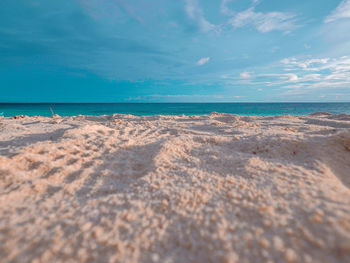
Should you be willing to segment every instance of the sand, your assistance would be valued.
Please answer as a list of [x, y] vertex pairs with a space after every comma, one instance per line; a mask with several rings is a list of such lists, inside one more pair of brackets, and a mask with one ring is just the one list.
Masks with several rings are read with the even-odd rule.
[[2, 262], [222, 262], [350, 262], [350, 115], [334, 115], [323, 113], [304, 116], [249, 117], [215, 113], [205, 116], [159, 116], [139, 117], [128, 115], [58, 117], [32, 117], [0, 118], [0, 257]]

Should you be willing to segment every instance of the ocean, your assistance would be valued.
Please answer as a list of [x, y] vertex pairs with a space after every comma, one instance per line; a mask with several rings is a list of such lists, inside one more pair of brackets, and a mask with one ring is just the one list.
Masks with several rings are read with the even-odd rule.
[[131, 114], [140, 116], [149, 115], [199, 115], [210, 114], [211, 112], [228, 113], [243, 115], [253, 115], [264, 116], [283, 115], [287, 114], [292, 115], [305, 115], [317, 112], [326, 112], [339, 114], [344, 113], [350, 114], [350, 103], [33, 103], [0, 103], [0, 115], [7, 117], [19, 115], [35, 116], [34, 115], [48, 116], [52, 115], [50, 108], [51, 107], [55, 114], [62, 116], [85, 115], [98, 115], [125, 114]]

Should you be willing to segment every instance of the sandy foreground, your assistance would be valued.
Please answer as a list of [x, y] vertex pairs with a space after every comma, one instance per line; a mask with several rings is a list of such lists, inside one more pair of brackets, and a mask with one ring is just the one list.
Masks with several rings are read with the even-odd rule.
[[320, 113], [307, 116], [249, 117], [214, 113], [206, 116], [161, 116], [139, 117], [129, 115], [59, 117], [50, 118], [42, 117], [0, 118], [0, 262], [244, 262], [350, 262], [350, 115], [335, 115]]

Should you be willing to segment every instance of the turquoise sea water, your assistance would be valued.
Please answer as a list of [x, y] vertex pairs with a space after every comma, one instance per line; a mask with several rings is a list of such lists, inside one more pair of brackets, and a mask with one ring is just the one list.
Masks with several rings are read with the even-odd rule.
[[27, 115], [31, 116], [36, 115], [47, 116], [51, 116], [50, 106], [53, 109], [54, 113], [62, 116], [85, 115], [110, 115], [115, 113], [124, 114], [131, 114], [140, 116], [145, 115], [199, 115], [208, 114], [212, 112], [227, 113], [242, 115], [282, 115], [286, 114], [293, 115], [305, 115], [317, 112], [342, 113], [350, 114], [350, 103], [107, 103], [44, 103], [37, 104], [8, 103], [0, 103], [0, 114], [6, 117], [18, 115]]

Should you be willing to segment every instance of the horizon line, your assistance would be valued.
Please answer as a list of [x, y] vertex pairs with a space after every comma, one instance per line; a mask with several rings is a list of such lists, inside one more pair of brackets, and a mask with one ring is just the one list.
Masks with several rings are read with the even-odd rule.
[[302, 102], [294, 101], [290, 102], [286, 101], [278, 102], [273, 101], [271, 102], [266, 101], [258, 102], [260, 101], [254, 102], [246, 102], [242, 101], [244, 102], [0, 102], [0, 104], [255, 104], [253, 103], [267, 104], [276, 103], [274, 104], [281, 103], [292, 103], [296, 104], [307, 103], [319, 103], [317, 104], [324, 103], [350, 103], [350, 101], [328, 101], [330, 102], [324, 101], [308, 101]]

